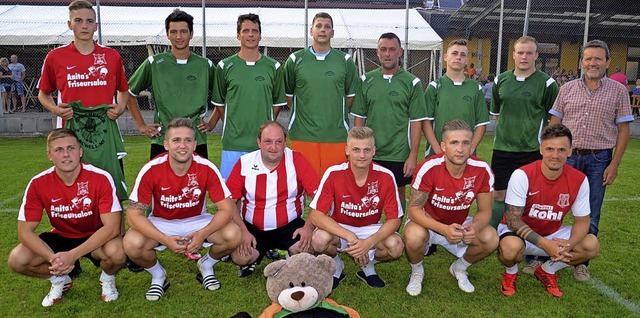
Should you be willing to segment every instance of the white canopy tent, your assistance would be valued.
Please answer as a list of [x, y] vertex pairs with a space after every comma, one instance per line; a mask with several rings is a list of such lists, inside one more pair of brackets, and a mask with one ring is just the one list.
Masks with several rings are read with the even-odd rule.
[[[298, 8], [206, 8], [206, 43], [208, 47], [236, 47], [240, 44], [236, 38], [236, 20], [239, 14], [252, 13], [260, 15], [263, 31], [261, 45], [268, 47], [304, 47], [305, 29], [305, 10]], [[69, 43], [73, 36], [66, 23], [68, 19], [68, 10], [66, 6], [42, 6], [0, 5], [0, 45], [59, 45]], [[335, 35], [331, 45], [338, 48], [375, 48], [380, 34], [387, 32], [395, 32], [404, 42], [405, 32], [406, 11], [402, 9], [385, 10], [365, 9], [309, 9], [309, 23], [317, 12], [324, 11], [330, 14], [334, 20]], [[164, 20], [173, 9], [172, 7], [135, 7], [101, 6], [101, 28], [103, 44], [111, 46], [156, 45], [165, 45], [169, 44], [165, 35]], [[409, 50], [442, 50], [442, 40], [416, 10], [409, 11]], [[202, 44], [202, 8], [181, 8], [195, 17], [194, 38], [191, 43], [194, 47]]]

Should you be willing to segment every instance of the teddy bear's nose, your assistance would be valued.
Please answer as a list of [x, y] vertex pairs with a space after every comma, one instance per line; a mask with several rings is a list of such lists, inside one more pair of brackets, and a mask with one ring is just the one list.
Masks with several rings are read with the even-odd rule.
[[291, 298], [296, 301], [297, 301], [301, 300], [304, 296], [304, 292], [300, 291], [298, 291], [291, 294]]

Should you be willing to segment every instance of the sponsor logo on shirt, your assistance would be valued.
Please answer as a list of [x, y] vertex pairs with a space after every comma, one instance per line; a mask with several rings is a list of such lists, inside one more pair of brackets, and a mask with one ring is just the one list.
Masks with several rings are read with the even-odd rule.
[[198, 205], [202, 196], [202, 191], [199, 187], [199, 183], [197, 179], [197, 174], [195, 173], [187, 174], [189, 181], [187, 186], [181, 189], [181, 194], [177, 195], [161, 195], [160, 200], [160, 205], [167, 209], [190, 208]]
[[472, 100], [472, 97], [468, 95], [466, 95], [462, 97], [463, 100], [469, 102]]
[[[93, 53], [94, 60], [93, 65], [89, 66], [86, 72], [67, 73], [67, 85], [69, 88], [86, 87], [90, 87], [107, 86], [106, 78], [107, 78], [109, 71], [107, 67], [107, 62], [105, 57], [106, 53], [101, 54]], [[69, 70], [76, 68], [76, 66], [67, 66], [66, 69]]]
[[334, 75], [336, 74], [332, 71], [326, 71], [325, 74], [325, 76], [330, 77], [336, 76]]
[[260, 76], [256, 76], [255, 79], [255, 81], [261, 82], [266, 80], [265, 79], [264, 77], [259, 75]]
[[[377, 214], [379, 213], [378, 207], [380, 200], [378, 195], [379, 189], [379, 185], [378, 181], [368, 183], [367, 188], [367, 195], [361, 198], [361, 203], [345, 202], [341, 202], [341, 213], [347, 216], [357, 218], [362, 218]], [[342, 198], [351, 197], [351, 195], [343, 195]]]
[[558, 220], [562, 220], [563, 216], [563, 212], [554, 212], [553, 210], [554, 206], [550, 205], [533, 204], [529, 212], [529, 217], [542, 220], [552, 220], [556, 221]]
[[395, 97], [399, 96], [399, 93], [395, 91], [390, 91], [389, 94], [389, 96]]
[[191, 81], [196, 81], [197, 79], [197, 77], [193, 75], [188, 75], [186, 78], [186, 80]]
[[87, 217], [93, 215], [93, 203], [89, 195], [88, 186], [90, 182], [78, 182], [78, 188], [77, 195], [71, 200], [71, 204], [62, 204], [54, 205], [54, 203], [61, 199], [53, 199], [50, 208], [50, 213], [52, 218], [69, 219], [74, 219]]
[[521, 96], [524, 97], [530, 97], [533, 95], [529, 92], [525, 91], [523, 92], [521, 92]]
[[83, 149], [88, 150], [94, 150], [100, 148], [106, 141], [105, 135], [107, 134], [107, 129], [106, 125], [103, 125], [107, 119], [94, 113], [89, 113], [82, 116], [75, 116], [74, 120], [79, 124], [75, 131], [79, 138], [78, 138]]

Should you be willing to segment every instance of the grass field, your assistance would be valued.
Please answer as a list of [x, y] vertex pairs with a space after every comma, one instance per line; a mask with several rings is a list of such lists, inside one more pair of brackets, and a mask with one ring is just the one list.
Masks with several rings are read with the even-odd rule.
[[[640, 316], [640, 284], [638, 260], [640, 256], [640, 221], [636, 214], [640, 203], [640, 140], [631, 140], [616, 181], [607, 191], [602, 215], [600, 235], [601, 250], [599, 257], [591, 263], [592, 282], [580, 283], [573, 281], [570, 269], [559, 271], [559, 284], [565, 295], [561, 298], [555, 298], [545, 292], [543, 285], [532, 276], [521, 274], [518, 280], [518, 293], [508, 299], [499, 292], [503, 269], [495, 254], [469, 269], [470, 278], [477, 291], [472, 294], [464, 294], [446, 271], [454, 258], [442, 249], [424, 260], [426, 274], [422, 294], [413, 298], [404, 291], [410, 270], [405, 257], [395, 262], [376, 265], [377, 271], [388, 285], [382, 289], [372, 289], [355, 277], [357, 267], [344, 256], [347, 277], [331, 296], [335, 300], [358, 310], [362, 317], [615, 317]], [[239, 311], [246, 311], [257, 317], [270, 302], [265, 290], [265, 280], [261, 274], [266, 262], [258, 266], [256, 273], [250, 277], [241, 279], [236, 276], [237, 266], [226, 263], [216, 264], [216, 273], [222, 284], [222, 289], [214, 292], [206, 291], [195, 281], [196, 266], [194, 262], [167, 252], [160, 253], [159, 257], [167, 271], [172, 287], [158, 303], [147, 302], [143, 296], [150, 283], [150, 275], [143, 273], [135, 274], [123, 269], [118, 275], [119, 300], [110, 304], [100, 302], [99, 271], [87, 259], [82, 260], [84, 272], [75, 280], [73, 289], [57, 305], [45, 309], [39, 304], [51, 285], [48, 281], [21, 276], [10, 271], [6, 265], [7, 255], [17, 243], [16, 219], [23, 192], [30, 178], [51, 165], [46, 159], [44, 137], [34, 138], [0, 138], [0, 150], [5, 158], [0, 171], [0, 229], [0, 251], [3, 263], [0, 267], [0, 315], [6, 317], [104, 317], [228, 317]], [[139, 168], [145, 163], [149, 152], [148, 139], [138, 136], [124, 138], [129, 155], [124, 160], [127, 182], [131, 188]], [[220, 136], [210, 136], [209, 151], [213, 162], [219, 162]], [[480, 158], [490, 158], [492, 136], [486, 136], [478, 151]], [[38, 231], [49, 230], [48, 224], [42, 224]]]

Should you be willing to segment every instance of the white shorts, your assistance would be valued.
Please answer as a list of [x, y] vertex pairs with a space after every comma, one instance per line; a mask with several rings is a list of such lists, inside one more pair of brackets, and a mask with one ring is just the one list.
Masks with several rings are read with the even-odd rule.
[[[183, 219], [176, 219], [170, 220], [150, 215], [148, 219], [159, 231], [168, 236], [180, 236], [184, 237], [207, 226], [213, 219], [214, 215], [207, 213]], [[158, 245], [155, 249], [159, 251], [166, 249], [166, 246], [162, 245]], [[202, 247], [208, 247], [213, 244], [205, 240]]]
[[[425, 255], [429, 249], [429, 247], [433, 244], [439, 245], [446, 249], [449, 252], [459, 258], [460, 258], [464, 255], [466, 251], [468, 246], [462, 242], [455, 244], [451, 243], [442, 235], [432, 230], [429, 230], [429, 239], [426, 246]], [[472, 223], [473, 219], [472, 217], [467, 217], [462, 225], [466, 225]]]
[[[561, 239], [567, 240], [570, 238], [572, 227], [570, 226], [561, 226], [559, 230], [549, 235], [545, 236], [546, 239], [560, 238]], [[524, 240], [525, 242], [525, 250], [524, 255], [547, 256], [549, 255], [545, 251], [534, 244]], [[504, 234], [509, 233], [514, 233], [509, 230], [506, 224], [499, 224], [497, 229], [499, 238]]]
[[[373, 224], [361, 227], [357, 227], [349, 225], [339, 223], [340, 226], [352, 232], [360, 239], [365, 239], [373, 235], [379, 230], [382, 225], [381, 223]], [[344, 239], [340, 238], [341, 247], [337, 250], [341, 252], [344, 249], [348, 247], [348, 242]], [[375, 256], [375, 248], [368, 251], [370, 261], [373, 261]]]

